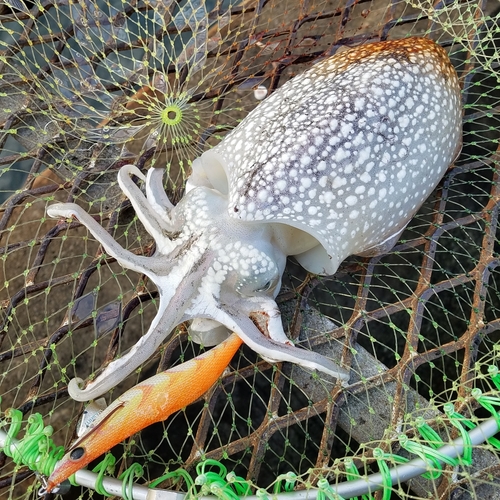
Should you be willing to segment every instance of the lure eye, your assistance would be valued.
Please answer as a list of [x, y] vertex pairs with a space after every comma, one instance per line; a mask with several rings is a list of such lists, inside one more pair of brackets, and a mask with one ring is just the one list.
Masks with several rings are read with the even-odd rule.
[[83, 457], [83, 456], [85, 453], [85, 449], [82, 447], [78, 447], [76, 448], [70, 452], [70, 459], [73, 460], [78, 460]]

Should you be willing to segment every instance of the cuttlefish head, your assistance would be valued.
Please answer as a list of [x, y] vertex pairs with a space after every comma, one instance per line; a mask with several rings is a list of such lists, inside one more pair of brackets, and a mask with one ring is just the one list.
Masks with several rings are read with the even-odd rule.
[[[128, 353], [110, 363], [99, 376], [82, 388], [80, 379], [73, 379], [68, 386], [71, 398], [80, 401], [95, 399], [116, 385], [148, 359], [179, 323], [194, 319], [194, 331], [201, 343], [213, 344], [214, 330], [217, 344], [232, 330], [251, 348], [269, 361], [290, 361], [310, 369], [315, 369], [346, 381], [349, 375], [332, 361], [316, 353], [295, 347], [285, 334], [281, 321], [280, 312], [274, 299], [280, 288], [287, 255], [286, 248], [290, 243], [287, 230], [279, 225], [241, 221], [228, 215], [227, 200], [224, 194], [208, 186], [197, 186], [191, 189], [175, 207], [170, 204], [162, 188], [161, 171], [151, 168], [147, 180], [133, 164], [121, 168], [118, 175], [119, 184], [132, 203], [140, 220], [156, 241], [156, 253], [150, 257], [137, 255], [121, 247], [97, 221], [76, 204], [56, 204], [49, 207], [48, 214], [53, 217], [76, 217], [104, 247], [105, 251], [124, 267], [143, 273], [153, 281], [158, 289], [160, 300], [158, 312], [149, 329]], [[131, 174], [146, 182], [146, 197], [133, 181]]]

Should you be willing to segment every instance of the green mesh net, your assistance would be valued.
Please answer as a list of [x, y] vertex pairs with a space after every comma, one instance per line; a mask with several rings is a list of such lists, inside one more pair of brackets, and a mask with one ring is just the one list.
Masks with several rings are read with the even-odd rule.
[[[406, 229], [393, 251], [381, 257], [347, 259], [333, 277], [310, 276], [291, 258], [278, 299], [290, 337], [353, 368], [349, 387], [343, 388], [287, 363], [269, 364], [244, 346], [219, 381], [202, 399], [113, 448], [115, 478], [135, 463], [143, 467], [135, 483], [197, 494], [213, 493], [224, 499], [257, 493], [261, 498], [289, 490], [307, 490], [322, 498], [335, 498], [334, 485], [378, 472], [387, 480], [387, 470], [410, 458], [425, 456], [425, 473], [407, 481], [389, 482], [377, 498], [500, 498], [500, 440], [474, 444], [454, 462], [433, 461], [431, 452], [495, 415], [500, 390], [492, 366], [499, 366], [500, 294], [498, 212], [500, 19], [496, 3], [477, 0], [414, 1], [240, 0], [39, 1], [5, 0], [0, 5], [0, 229], [0, 388], [3, 428], [21, 440], [25, 432], [12, 432], [13, 415], [25, 424], [39, 415], [53, 430], [53, 443], [68, 448], [85, 406], [67, 397], [69, 379], [94, 377], [104, 365], [130, 348], [148, 328], [157, 311], [158, 291], [145, 277], [120, 267], [76, 220], [58, 222], [46, 217], [46, 207], [55, 201], [76, 201], [94, 215], [123, 246], [139, 254], [151, 255], [153, 243], [117, 184], [116, 171], [125, 164], [165, 168], [169, 197], [178, 201], [193, 160], [216, 143], [266, 96], [319, 59], [360, 43], [419, 35], [433, 39], [446, 48], [463, 85], [464, 143], [460, 158]], [[108, 402], [144, 378], [202, 353], [183, 325], [151, 360], [106, 396]], [[41, 481], [22, 456], [0, 455], [0, 497], [12, 499], [36, 497]], [[101, 498], [102, 492], [73, 485], [70, 498]], [[203, 481], [216, 484], [211, 490], [203, 489]]]

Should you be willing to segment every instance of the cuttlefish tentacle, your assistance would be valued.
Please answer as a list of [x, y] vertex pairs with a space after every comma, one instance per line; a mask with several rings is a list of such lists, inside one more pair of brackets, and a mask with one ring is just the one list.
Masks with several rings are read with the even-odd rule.
[[157, 245], [157, 250], [165, 255], [171, 252], [174, 246], [166, 233], [172, 229], [167, 220], [166, 224], [151, 206], [149, 201], [139, 188], [133, 181], [130, 176], [135, 175], [145, 182], [146, 178], [135, 165], [128, 164], [122, 167], [118, 172], [117, 180], [122, 190], [130, 201], [135, 210], [137, 216], [148, 232], [154, 239]]
[[[243, 339], [244, 343], [268, 361], [277, 362], [287, 361], [312, 370], [318, 370], [339, 380], [343, 383], [348, 381], [350, 377], [349, 371], [341, 367], [330, 359], [315, 352], [293, 346], [290, 340], [285, 336], [279, 316], [269, 317], [266, 313], [267, 319], [267, 330], [273, 333], [279, 340], [262, 334], [247, 314], [242, 314], [238, 308], [228, 308], [224, 310], [218, 309], [215, 316], [217, 320], [229, 327]], [[286, 338], [286, 342], [281, 341], [282, 336]]]
[[[213, 319], [238, 335], [243, 342], [269, 362], [287, 361], [298, 364], [306, 368], [315, 369], [343, 381], [349, 381], [349, 372], [342, 368], [330, 359], [315, 352], [294, 346], [283, 330], [280, 311], [272, 298], [263, 296], [259, 297], [245, 297], [230, 304], [217, 302], [214, 298], [207, 295], [198, 295], [187, 310], [183, 320], [203, 317]], [[259, 323], [261, 330], [255, 325], [254, 319]]]
[[130, 350], [121, 357], [111, 362], [97, 378], [87, 384], [84, 389], [80, 388], [81, 379], [72, 379], [68, 385], [68, 392], [73, 399], [82, 402], [97, 398], [111, 389], [144, 363], [153, 355], [164, 340], [170, 336], [176, 326], [185, 320], [185, 310], [189, 305], [199, 283], [206, 273], [211, 261], [211, 256], [210, 252], [204, 252], [197, 262], [190, 262], [185, 259], [174, 270], [166, 269], [169, 279], [169, 283], [172, 283], [172, 274], [176, 274], [178, 281], [175, 286], [165, 287], [159, 286], [160, 296], [158, 311], [148, 330]]
[[130, 436], [152, 424], [161, 421], [199, 398], [216, 382], [235, 354], [242, 342], [238, 336], [233, 334], [228, 339], [204, 354], [141, 382], [118, 398], [96, 418], [85, 434], [74, 443], [66, 454], [56, 466], [47, 483], [47, 493], [73, 474], [104, 453]]

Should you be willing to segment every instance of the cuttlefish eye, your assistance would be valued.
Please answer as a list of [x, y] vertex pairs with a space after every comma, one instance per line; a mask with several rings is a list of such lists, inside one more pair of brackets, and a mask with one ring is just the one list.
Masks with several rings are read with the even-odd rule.
[[77, 460], [81, 459], [84, 455], [85, 453], [85, 449], [82, 447], [78, 447], [76, 448], [70, 452], [70, 459], [73, 460]]
[[273, 278], [268, 280], [262, 287], [255, 289], [255, 292], [259, 293], [260, 292], [266, 292], [270, 290], [276, 286], [278, 282], [278, 278], [277, 276]]
[[278, 273], [278, 269], [275, 267], [271, 269], [261, 270], [258, 269], [248, 273], [243, 273], [239, 278], [235, 288], [240, 295], [247, 296], [254, 296], [255, 294], [268, 292], [272, 290], [278, 285], [280, 278]]

